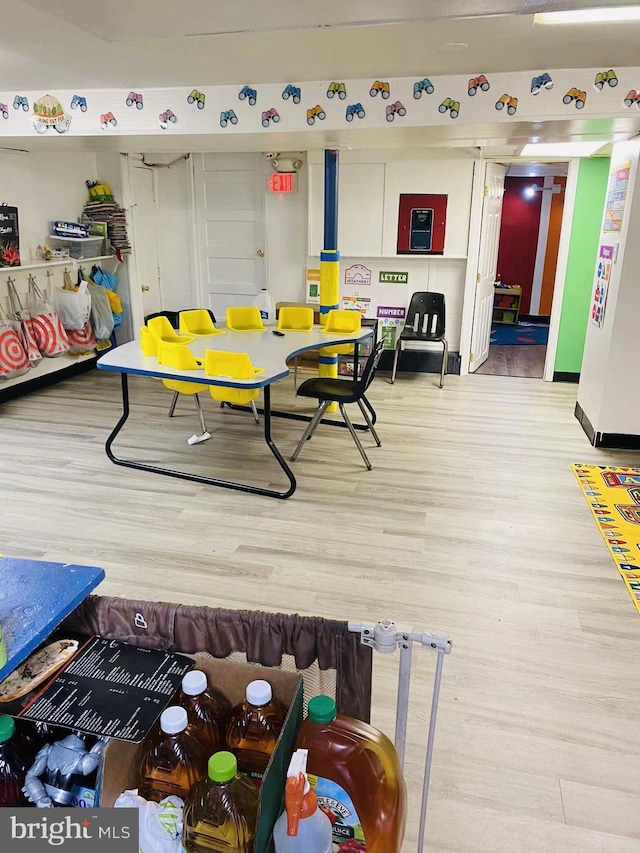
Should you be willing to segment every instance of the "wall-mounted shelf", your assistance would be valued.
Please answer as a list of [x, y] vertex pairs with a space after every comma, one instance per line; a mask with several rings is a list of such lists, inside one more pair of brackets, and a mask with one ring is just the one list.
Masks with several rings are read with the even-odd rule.
[[[348, 259], [393, 260], [403, 262], [407, 260], [418, 260], [423, 261], [440, 260], [444, 261], [459, 260], [467, 260], [467, 255], [437, 255], [421, 254], [417, 253], [413, 254], [389, 254], [381, 255], [347, 253], [341, 252], [341, 261], [348, 257]], [[315, 258], [315, 255], [309, 253], [308, 257]]]
[[97, 261], [112, 259], [117, 260], [116, 255], [103, 255], [90, 258], [82, 259], [76, 259], [70, 258], [62, 260], [40, 261], [36, 261], [18, 266], [14, 266], [0, 267], [0, 275], [45, 268], [55, 266], [61, 266], [73, 264], [80, 265], [93, 263]]

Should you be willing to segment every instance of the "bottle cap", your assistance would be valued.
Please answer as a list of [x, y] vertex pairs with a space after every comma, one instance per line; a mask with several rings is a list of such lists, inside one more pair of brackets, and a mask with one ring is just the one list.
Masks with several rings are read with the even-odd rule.
[[212, 781], [224, 783], [229, 781], [235, 777], [237, 773], [237, 761], [235, 756], [231, 753], [227, 751], [220, 751], [211, 756], [208, 763], [208, 776]]
[[188, 719], [186, 709], [179, 707], [173, 706], [166, 709], [162, 714], [160, 720], [160, 724], [162, 731], [168, 734], [176, 734], [185, 730], [188, 724]]
[[315, 723], [327, 723], [333, 721], [337, 714], [336, 703], [331, 697], [324, 695], [319, 695], [310, 700], [308, 706], [308, 719]]
[[246, 699], [251, 705], [258, 706], [262, 706], [268, 704], [272, 699], [272, 690], [271, 686], [267, 681], [261, 680], [256, 680], [248, 683], [246, 690]]
[[182, 684], [182, 689], [185, 694], [189, 696], [196, 696], [205, 692], [208, 686], [206, 674], [204, 672], [197, 670], [192, 670], [183, 677]]
[[11, 716], [5, 715], [0, 715], [0, 743], [3, 743], [9, 740], [14, 736], [16, 728], [14, 720]]

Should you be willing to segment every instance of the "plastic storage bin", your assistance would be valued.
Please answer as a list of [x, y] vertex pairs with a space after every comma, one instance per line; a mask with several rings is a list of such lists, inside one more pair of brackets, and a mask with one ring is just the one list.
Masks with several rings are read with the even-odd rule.
[[95, 237], [75, 238], [60, 237], [55, 235], [50, 235], [48, 239], [53, 248], [68, 250], [71, 258], [79, 260], [101, 257], [104, 253], [104, 238], [100, 236]]

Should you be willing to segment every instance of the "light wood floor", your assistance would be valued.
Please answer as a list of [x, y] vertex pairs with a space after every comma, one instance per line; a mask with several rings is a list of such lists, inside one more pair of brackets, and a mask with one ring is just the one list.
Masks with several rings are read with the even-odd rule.
[[477, 374], [518, 377], [537, 378], [542, 378], [544, 371], [544, 367], [547, 345], [518, 346], [491, 344], [489, 351], [489, 358], [477, 369]]
[[[640, 851], [640, 676], [640, 621], [595, 526], [569, 466], [571, 461], [638, 462], [634, 455], [593, 450], [573, 417], [576, 386], [490, 376], [450, 377], [440, 391], [432, 375], [401, 376], [393, 387], [378, 377], [369, 395], [378, 411], [382, 449], [370, 448], [374, 471], [366, 472], [346, 431], [321, 428], [295, 465], [300, 489], [285, 503], [113, 467], [104, 456], [103, 443], [119, 412], [119, 379], [96, 372], [0, 406], [0, 550], [7, 554], [102, 565], [107, 571], [103, 594], [238, 607], [277, 609], [349, 619], [389, 618], [450, 635], [455, 649], [445, 663], [429, 822], [429, 853], [633, 853]], [[197, 427], [189, 402], [181, 402], [175, 423], [165, 419], [170, 395], [154, 380], [133, 379], [134, 416], [120, 448], [140, 458], [196, 464], [269, 482], [280, 482], [250, 417], [218, 410], [211, 400], [204, 401], [213, 437], [207, 444], [188, 449], [184, 441]], [[415, 807], [433, 656], [416, 652], [408, 775]], [[376, 659], [374, 721], [392, 732], [396, 659]], [[290, 454], [302, 429], [299, 423], [276, 420], [275, 439]], [[274, 393], [281, 404], [291, 400], [291, 385], [281, 384]], [[416, 834], [415, 810], [410, 820], [409, 838]]]

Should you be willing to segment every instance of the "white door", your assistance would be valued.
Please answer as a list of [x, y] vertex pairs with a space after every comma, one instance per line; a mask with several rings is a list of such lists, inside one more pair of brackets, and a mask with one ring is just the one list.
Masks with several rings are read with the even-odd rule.
[[136, 280], [142, 291], [143, 314], [145, 316], [162, 310], [162, 296], [160, 284], [157, 236], [157, 214], [153, 170], [143, 166], [138, 166], [130, 162], [130, 175], [132, 240], [134, 248], [133, 260], [136, 270]]
[[469, 366], [470, 372], [474, 372], [488, 357], [489, 352], [494, 296], [494, 284], [496, 275], [506, 167], [488, 162], [486, 165], [477, 277], [471, 345], [471, 358]]
[[250, 304], [265, 282], [264, 253], [265, 238], [264, 227], [264, 201], [265, 191], [264, 162], [260, 154], [203, 154], [195, 158], [194, 170], [201, 295], [202, 306], [212, 309], [217, 319], [223, 322], [227, 306]]

